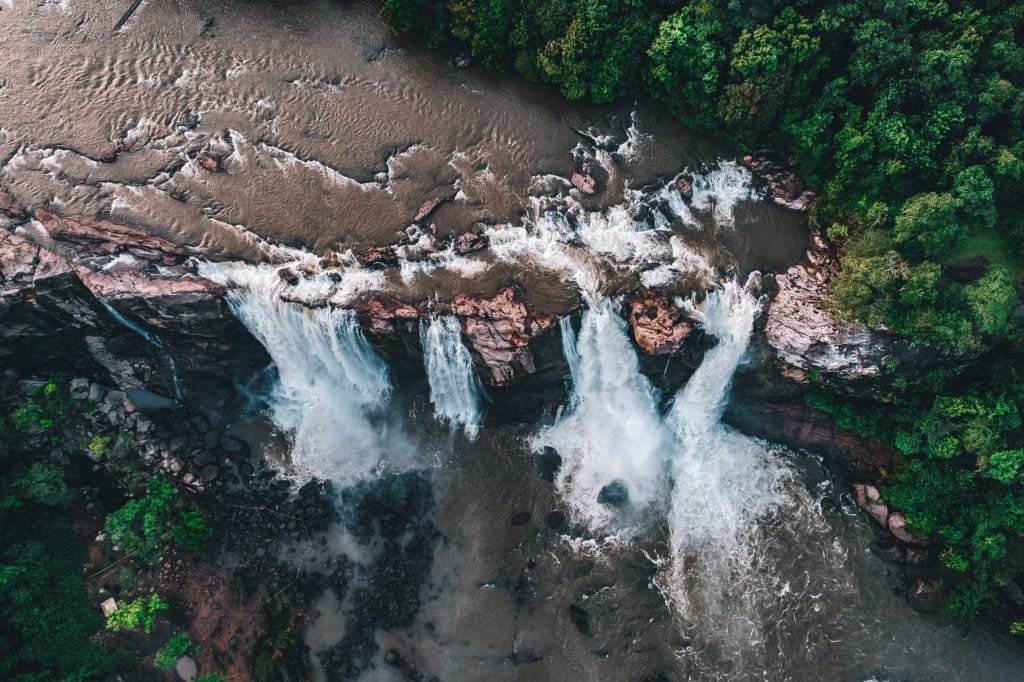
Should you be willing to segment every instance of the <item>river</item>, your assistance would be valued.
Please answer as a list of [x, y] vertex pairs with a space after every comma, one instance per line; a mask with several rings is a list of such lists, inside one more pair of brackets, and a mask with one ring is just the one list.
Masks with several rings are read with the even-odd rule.
[[[417, 606], [402, 622], [367, 624], [355, 595], [324, 594], [303, 636], [314, 678], [400, 679], [412, 669], [445, 680], [674, 680], [678, 679], [1013, 680], [1024, 670], [1024, 646], [983, 624], [967, 633], [908, 607], [887, 565], [868, 550], [873, 535], [842, 482], [813, 454], [749, 438], [719, 421], [734, 374], [744, 365], [758, 310], [757, 272], [773, 273], [798, 260], [807, 245], [805, 217], [765, 200], [733, 152], [689, 131], [651, 101], [597, 107], [568, 104], [555, 91], [476, 68], [458, 68], [414, 39], [396, 39], [370, 4], [343, 2], [161, 2], [145, 0], [121, 23], [130, 2], [0, 0], [0, 181], [22, 204], [135, 224], [201, 255], [200, 273], [230, 286], [229, 304], [275, 361], [258, 413], [243, 415], [242, 424], [265, 420], [287, 439], [285, 462], [297, 481], [320, 475], [349, 491], [377, 489], [422, 501], [415, 523], [393, 537], [366, 540], [342, 521], [324, 545], [372, 568], [387, 551], [422, 560], [408, 575]], [[386, 292], [399, 300], [447, 302], [460, 293], [488, 295], [516, 283], [539, 312], [561, 315], [583, 303], [558, 329], [567, 368], [565, 400], [533, 424], [503, 418], [474, 370], [455, 318], [438, 313], [418, 329], [425, 364], [418, 372], [388, 366], [345, 306], [367, 292]], [[659, 390], [643, 373], [615, 297], [640, 286], [655, 286], [678, 298], [715, 342], [689, 381], [676, 391]], [[397, 265], [381, 269], [358, 264], [354, 253], [399, 243]], [[469, 230], [486, 235], [490, 248], [469, 255], [454, 252], [444, 240]], [[568, 179], [582, 164], [601, 184], [593, 197], [571, 189]], [[287, 264], [307, 274], [284, 303], [278, 268]], [[351, 629], [368, 628], [375, 647], [353, 654]], [[688, 169], [694, 197], [683, 203], [671, 180]], [[432, 197], [445, 199], [422, 221], [413, 218]], [[339, 498], [342, 514], [360, 492]], [[378, 584], [357, 569], [356, 584]]]

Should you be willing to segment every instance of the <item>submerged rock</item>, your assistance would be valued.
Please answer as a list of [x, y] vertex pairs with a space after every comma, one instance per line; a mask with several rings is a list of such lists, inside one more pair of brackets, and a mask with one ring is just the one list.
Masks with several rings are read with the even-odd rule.
[[431, 214], [440, 204], [451, 201], [457, 196], [456, 190], [449, 188], [442, 188], [434, 192], [426, 199], [421, 204], [413, 219], [413, 222], [420, 222]]
[[916, 579], [910, 586], [906, 593], [906, 597], [911, 607], [918, 611], [925, 612], [933, 612], [939, 609], [943, 601], [942, 593], [938, 590], [934, 584], [928, 581], [920, 579]]
[[770, 152], [763, 152], [755, 156], [746, 156], [742, 159], [741, 163], [752, 171], [762, 183], [772, 201], [777, 204], [793, 210], [804, 211], [808, 209], [816, 195], [789, 166]]
[[562, 459], [558, 452], [553, 448], [549, 446], [545, 446], [541, 452], [537, 454], [537, 464], [542, 478], [547, 481], [553, 482], [562, 466]]
[[488, 238], [484, 235], [479, 235], [472, 232], [464, 232], [455, 237], [453, 243], [453, 247], [457, 254], [463, 255], [480, 250], [486, 249], [488, 245]]
[[596, 499], [598, 503], [610, 506], [621, 506], [627, 504], [629, 500], [629, 496], [628, 489], [624, 481], [617, 479], [601, 488]]

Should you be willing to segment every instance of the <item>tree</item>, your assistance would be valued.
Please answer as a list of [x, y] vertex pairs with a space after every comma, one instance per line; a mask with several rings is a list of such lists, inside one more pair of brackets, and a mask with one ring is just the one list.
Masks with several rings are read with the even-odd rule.
[[958, 212], [959, 202], [947, 193], [940, 194], [929, 192], [914, 196], [905, 202], [896, 218], [892, 233], [896, 243], [913, 255], [923, 255], [927, 257], [937, 257], [955, 248], [966, 234], [966, 228], [959, 219]]
[[146, 487], [147, 495], [140, 499], [130, 500], [120, 509], [109, 514], [105, 523], [105, 529], [113, 543], [118, 545], [127, 552], [135, 552], [144, 562], [153, 563], [158, 559], [163, 540], [166, 534], [166, 521], [175, 497], [174, 490], [162, 476], [156, 476], [149, 480]]

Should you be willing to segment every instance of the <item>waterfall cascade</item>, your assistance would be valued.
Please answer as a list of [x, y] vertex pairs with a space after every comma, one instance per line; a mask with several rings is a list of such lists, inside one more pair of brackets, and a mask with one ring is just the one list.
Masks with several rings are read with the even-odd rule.
[[441, 316], [420, 325], [420, 336], [424, 354], [424, 361], [430, 388], [430, 399], [433, 404], [436, 418], [440, 421], [449, 423], [453, 427], [461, 427], [470, 440], [477, 438], [481, 421], [480, 403], [483, 389], [476, 375], [469, 351], [462, 342], [460, 321], [454, 316]]
[[294, 438], [292, 457], [294, 465], [302, 473], [335, 478], [357, 476], [369, 472], [381, 460], [385, 425], [376, 423], [370, 417], [387, 404], [392, 391], [387, 366], [365, 339], [353, 312], [328, 306], [314, 309], [279, 300], [281, 281], [272, 268], [261, 266], [221, 266], [208, 264], [204, 266], [206, 276], [238, 285], [227, 294], [233, 312], [262, 343], [275, 363], [280, 381], [271, 402], [273, 420]]
[[539, 433], [535, 447], [551, 446], [559, 452], [563, 462], [557, 482], [560, 491], [578, 518], [594, 528], [605, 526], [616, 518], [616, 509], [628, 507], [641, 512], [663, 496], [666, 480], [663, 474], [664, 453], [670, 442], [670, 436], [657, 411], [657, 393], [640, 371], [637, 357], [628, 337], [624, 320], [617, 312], [615, 303], [607, 299], [592, 300], [583, 315], [579, 336], [575, 334], [568, 319], [562, 322], [564, 354], [570, 366], [573, 383], [571, 402], [552, 426]]

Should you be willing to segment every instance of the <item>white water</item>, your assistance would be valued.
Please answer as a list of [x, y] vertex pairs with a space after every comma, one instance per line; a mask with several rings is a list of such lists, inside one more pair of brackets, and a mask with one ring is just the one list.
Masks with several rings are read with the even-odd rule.
[[476, 375], [469, 351], [463, 343], [459, 319], [453, 316], [441, 316], [420, 325], [420, 336], [424, 354], [424, 360], [430, 388], [430, 399], [434, 407], [435, 418], [454, 427], [461, 427], [468, 439], [473, 440], [478, 436], [481, 419], [480, 406], [482, 387]]
[[235, 286], [228, 292], [228, 300], [235, 314], [266, 348], [277, 368], [279, 380], [272, 402], [272, 416], [276, 424], [293, 438], [292, 461], [299, 474], [342, 479], [358, 477], [378, 467], [387, 456], [401, 455], [403, 449], [387, 441], [387, 420], [373, 420], [373, 415], [387, 405], [392, 392], [387, 366], [364, 338], [353, 312], [328, 306], [314, 309], [280, 300], [283, 284], [272, 268], [257, 266], [204, 264], [203, 275]]
[[626, 324], [616, 309], [616, 304], [607, 299], [591, 300], [583, 316], [578, 338], [567, 317], [562, 323], [564, 353], [570, 366], [573, 383], [571, 403], [553, 425], [540, 433], [535, 444], [538, 449], [547, 446], [555, 448], [563, 459], [557, 482], [558, 489], [576, 518], [593, 528], [609, 527], [622, 514], [614, 507], [596, 502], [602, 488], [616, 481], [624, 484], [629, 496], [629, 509], [642, 512], [664, 496], [667, 481], [663, 473], [664, 453], [671, 437], [658, 414], [655, 390], [640, 372], [637, 356], [627, 336]]

